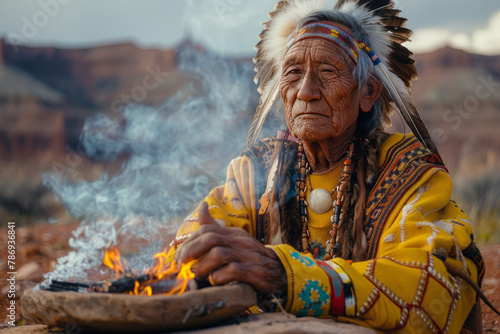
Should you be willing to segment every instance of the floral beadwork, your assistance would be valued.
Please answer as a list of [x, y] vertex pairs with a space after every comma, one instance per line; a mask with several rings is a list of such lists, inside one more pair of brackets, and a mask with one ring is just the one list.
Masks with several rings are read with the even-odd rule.
[[326, 287], [325, 289], [320, 282], [314, 280], [306, 280], [306, 282], [298, 295], [300, 299], [304, 304], [303, 308], [298, 312], [297, 316], [319, 316], [323, 314], [324, 310], [321, 309], [328, 304], [329, 298]]

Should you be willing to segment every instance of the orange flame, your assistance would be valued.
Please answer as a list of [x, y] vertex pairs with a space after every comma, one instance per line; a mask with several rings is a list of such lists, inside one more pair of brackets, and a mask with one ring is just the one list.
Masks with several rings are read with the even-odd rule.
[[126, 268], [127, 268], [126, 261], [123, 264], [119, 250], [115, 247], [114, 246], [110, 246], [105, 252], [103, 262], [103, 264], [114, 270], [117, 278], [125, 274]]
[[[195, 275], [191, 269], [195, 261], [184, 264], [180, 266], [174, 261], [170, 263], [166, 263], [167, 259], [167, 248], [163, 252], [153, 255], [155, 263], [152, 268], [147, 268], [144, 274], [149, 276], [149, 280], [140, 282], [136, 280], [134, 289], [128, 293], [136, 295], [146, 295], [150, 296], [154, 294], [182, 294], [187, 290], [189, 282], [194, 279]], [[119, 250], [116, 247], [112, 246], [106, 250], [104, 255], [103, 264], [114, 270], [117, 278], [124, 275], [128, 272], [137, 273], [132, 268], [128, 268], [125, 259], [122, 260]], [[165, 291], [155, 291], [153, 285], [158, 284], [161, 280], [173, 282]]]

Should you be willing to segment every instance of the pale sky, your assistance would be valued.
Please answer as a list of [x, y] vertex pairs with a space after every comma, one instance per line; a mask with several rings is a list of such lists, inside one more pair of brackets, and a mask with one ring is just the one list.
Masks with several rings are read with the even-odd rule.
[[[165, 48], [173, 46], [189, 34], [196, 40], [223, 53], [253, 56], [253, 47], [262, 28], [261, 23], [267, 20], [267, 13], [273, 9], [276, 0], [0, 0], [0, 35], [12, 43], [39, 46], [80, 47], [109, 43], [131, 41], [142, 47], [156, 47]], [[446, 45], [462, 48], [472, 52], [486, 54], [500, 54], [500, 0], [395, 0], [397, 7], [403, 10], [402, 16], [409, 18], [407, 26], [414, 31], [413, 42], [407, 46], [416, 53], [427, 52]]]

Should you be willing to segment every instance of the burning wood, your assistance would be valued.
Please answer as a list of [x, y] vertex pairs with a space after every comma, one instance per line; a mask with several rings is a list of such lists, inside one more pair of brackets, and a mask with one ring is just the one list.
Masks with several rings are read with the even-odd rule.
[[79, 330], [123, 332], [161, 332], [201, 327], [231, 318], [257, 303], [257, 294], [250, 285], [239, 283], [213, 287], [209, 286], [208, 282], [196, 280], [192, 268], [194, 261], [180, 266], [175, 262], [167, 263], [166, 251], [154, 255], [154, 266], [141, 272], [128, 267], [125, 260], [116, 248], [112, 247], [104, 252], [103, 263], [115, 272], [115, 278], [97, 282], [68, 282], [53, 280], [49, 284], [38, 289], [29, 289], [23, 294], [22, 303], [23, 315], [31, 321], [64, 328], [68, 323], [77, 325]]
[[[231, 318], [257, 303], [257, 296], [254, 290], [250, 285], [239, 283], [193, 290], [180, 294], [131, 295], [127, 293], [91, 293], [55, 292], [38, 289], [29, 289], [24, 292], [21, 303], [23, 316], [30, 321], [63, 328], [68, 328], [68, 324], [73, 324], [75, 329], [81, 330], [113, 332], [117, 333], [136, 332], [148, 333], [153, 332], [162, 332], [203, 327]], [[82, 286], [69, 284], [73, 287], [87, 289]], [[61, 285], [66, 288], [67, 284]]]
[[103, 264], [114, 270], [117, 278], [112, 280], [107, 280], [100, 282], [68, 282], [53, 280], [50, 284], [40, 287], [44, 290], [59, 292], [64, 291], [70, 291], [82, 293], [126, 293], [134, 295], [177, 294], [181, 294], [188, 290], [193, 290], [200, 287], [206, 286], [206, 283], [195, 280], [195, 276], [191, 269], [193, 262], [179, 266], [174, 261], [170, 264], [166, 264], [166, 251], [154, 255], [156, 264], [151, 268], [146, 269], [145, 274], [137, 275], [137, 271], [127, 267], [125, 259], [123, 261], [117, 247], [111, 247], [105, 251]]

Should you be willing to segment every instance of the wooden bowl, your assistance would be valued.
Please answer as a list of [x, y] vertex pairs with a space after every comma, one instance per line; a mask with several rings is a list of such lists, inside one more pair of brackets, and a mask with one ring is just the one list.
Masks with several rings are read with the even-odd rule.
[[177, 295], [164, 295], [142, 296], [123, 294], [99, 293], [54, 292], [42, 290], [36, 288], [26, 290], [21, 299], [22, 312], [24, 317], [34, 322], [64, 328], [73, 332], [77, 329], [110, 332], [155, 332], [197, 328], [219, 322], [230, 318], [243, 311], [257, 302], [257, 295], [253, 288], [246, 284], [239, 283], [190, 291]]

